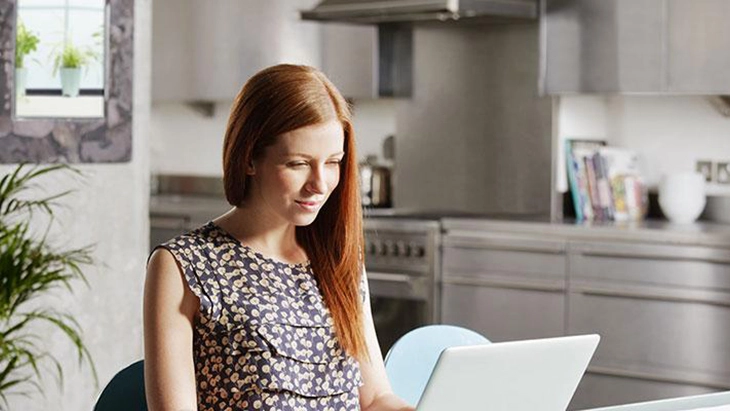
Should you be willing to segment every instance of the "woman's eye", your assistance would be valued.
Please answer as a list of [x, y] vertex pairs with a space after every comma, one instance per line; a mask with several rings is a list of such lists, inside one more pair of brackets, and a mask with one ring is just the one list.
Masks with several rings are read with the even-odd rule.
[[334, 165], [338, 165], [339, 166], [342, 162], [342, 160], [336, 159], [328, 161], [328, 164]]
[[307, 166], [307, 163], [305, 162], [291, 162], [287, 163], [287, 166], [293, 168], [299, 168]]

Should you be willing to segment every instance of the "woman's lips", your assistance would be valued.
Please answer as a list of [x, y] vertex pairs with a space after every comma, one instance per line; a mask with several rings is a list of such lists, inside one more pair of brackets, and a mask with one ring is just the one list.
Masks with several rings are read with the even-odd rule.
[[309, 201], [301, 201], [295, 200], [296, 203], [302, 208], [307, 211], [314, 211], [318, 210], [320, 205], [321, 205], [321, 202]]

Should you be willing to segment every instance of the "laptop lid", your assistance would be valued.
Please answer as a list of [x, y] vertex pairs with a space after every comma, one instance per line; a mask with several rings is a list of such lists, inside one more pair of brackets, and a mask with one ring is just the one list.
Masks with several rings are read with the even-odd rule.
[[596, 334], [529, 340], [447, 348], [440, 356], [417, 407], [417, 411], [472, 410], [507, 411], [565, 411], [601, 338]]

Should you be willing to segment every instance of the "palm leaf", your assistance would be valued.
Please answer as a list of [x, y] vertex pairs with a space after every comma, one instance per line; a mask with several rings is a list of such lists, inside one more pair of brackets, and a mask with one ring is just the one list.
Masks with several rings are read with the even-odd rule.
[[[39, 181], [44, 177], [59, 172], [81, 175], [77, 170], [62, 164], [41, 166], [21, 164], [11, 172], [0, 178], [0, 410], [3, 404], [8, 405], [8, 395], [29, 395], [43, 391], [39, 383], [42, 379], [41, 364], [46, 363], [53, 366], [58, 384], [63, 385], [63, 369], [60, 362], [36, 342], [41, 340], [33, 323], [44, 323], [61, 331], [69, 340], [78, 354], [79, 363], [88, 363], [97, 386], [98, 376], [90, 354], [82, 340], [80, 324], [70, 314], [44, 307], [40, 298], [52, 290], [60, 288], [73, 293], [73, 282], [80, 281], [89, 286], [82, 267], [93, 263], [91, 246], [57, 250], [49, 244], [48, 235], [51, 225], [54, 221], [54, 210], [62, 204], [58, 201], [73, 190], [50, 194], [45, 193]], [[41, 235], [35, 235], [30, 226], [31, 215], [39, 212], [49, 217], [45, 232]], [[33, 391], [23, 391], [29, 386]]]

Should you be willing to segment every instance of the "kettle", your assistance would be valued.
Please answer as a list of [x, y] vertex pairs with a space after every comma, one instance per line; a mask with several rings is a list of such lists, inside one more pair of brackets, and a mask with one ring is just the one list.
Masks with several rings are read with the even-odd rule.
[[359, 165], [361, 185], [361, 201], [363, 206], [368, 207], [377, 208], [392, 207], [391, 169], [389, 167], [378, 163], [377, 156], [370, 155]]

